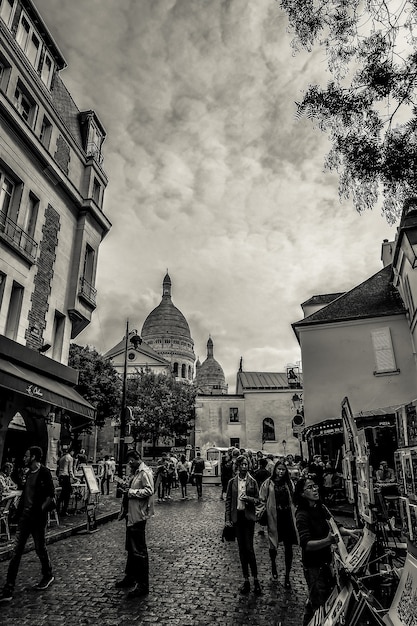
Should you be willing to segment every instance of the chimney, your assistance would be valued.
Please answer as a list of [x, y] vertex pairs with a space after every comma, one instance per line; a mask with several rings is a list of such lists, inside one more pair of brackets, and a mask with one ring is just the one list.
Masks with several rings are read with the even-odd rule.
[[381, 259], [384, 267], [391, 264], [393, 258], [394, 246], [395, 242], [391, 242], [387, 239], [384, 239], [382, 244], [381, 251]]

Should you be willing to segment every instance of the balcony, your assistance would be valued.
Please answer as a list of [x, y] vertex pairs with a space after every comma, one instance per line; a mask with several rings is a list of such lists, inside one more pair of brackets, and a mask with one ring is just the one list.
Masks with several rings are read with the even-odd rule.
[[27, 260], [34, 264], [36, 258], [38, 244], [19, 226], [7, 216], [4, 212], [0, 211], [0, 239], [7, 244]]
[[79, 289], [78, 296], [91, 305], [95, 308], [96, 306], [96, 299], [97, 291], [84, 277], [80, 277], [80, 285]]

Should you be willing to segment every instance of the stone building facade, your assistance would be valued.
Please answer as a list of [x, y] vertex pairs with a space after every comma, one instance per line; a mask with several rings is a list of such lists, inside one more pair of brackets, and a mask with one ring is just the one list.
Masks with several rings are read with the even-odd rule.
[[[60, 76], [67, 63], [32, 0], [4, 0], [0, 5], [0, 352], [0, 459], [19, 455], [28, 441], [41, 444], [45, 449], [56, 446], [62, 435], [91, 421], [95, 410], [73, 390], [79, 374], [67, 366], [70, 342], [89, 324], [96, 305], [95, 283], [98, 249], [111, 224], [103, 212], [103, 198], [108, 181], [103, 166], [102, 146], [106, 133], [96, 113], [78, 109]], [[8, 427], [17, 413], [21, 431]]]

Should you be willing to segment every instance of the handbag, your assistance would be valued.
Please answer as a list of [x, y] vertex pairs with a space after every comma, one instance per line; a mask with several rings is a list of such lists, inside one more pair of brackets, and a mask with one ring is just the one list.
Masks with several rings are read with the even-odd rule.
[[225, 525], [223, 529], [222, 534], [221, 541], [224, 542], [230, 542], [235, 541], [236, 537], [236, 531], [234, 526], [231, 526]]

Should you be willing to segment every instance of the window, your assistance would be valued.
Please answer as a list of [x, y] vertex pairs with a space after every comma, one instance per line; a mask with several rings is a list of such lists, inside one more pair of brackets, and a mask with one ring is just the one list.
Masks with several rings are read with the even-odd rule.
[[29, 195], [26, 213], [24, 218], [23, 229], [32, 239], [35, 231], [36, 222], [38, 213], [39, 201], [34, 195], [30, 194]]
[[6, 280], [6, 274], [2, 272], [0, 272], [0, 310], [1, 308], [3, 298]]
[[86, 247], [83, 272], [83, 278], [91, 284], [93, 283], [94, 269], [94, 262], [95, 254], [93, 248], [87, 244]]
[[16, 34], [16, 41], [22, 49], [32, 65], [36, 70], [38, 65], [41, 47], [41, 43], [39, 37], [35, 32], [29, 21], [23, 13]]
[[14, 184], [0, 169], [0, 225], [4, 227], [5, 222], [11, 210], [12, 201], [14, 190]]
[[229, 407], [229, 421], [232, 422], [239, 422], [239, 413], [238, 408]]
[[34, 126], [36, 109], [35, 101], [33, 99], [19, 82], [15, 90], [14, 99], [14, 103], [16, 108], [19, 112], [22, 118], [32, 127]]
[[230, 447], [233, 447], [240, 448], [240, 439], [238, 438], [230, 438]]
[[0, 57], [0, 89], [5, 92], [6, 92], [9, 78], [11, 72], [11, 68], [9, 63], [4, 59]]
[[178, 362], [175, 362], [173, 366], [173, 373], [175, 377], [178, 377], [178, 371], [179, 367]]
[[93, 184], [93, 188], [92, 193], [93, 199], [99, 206], [100, 201], [100, 197], [101, 187], [98, 181], [94, 177]]
[[14, 9], [15, 0], [0, 0], [0, 16], [8, 27], [10, 27], [12, 20]]
[[383, 373], [390, 373], [398, 371], [396, 365], [392, 342], [390, 328], [386, 327], [387, 328], [382, 328], [372, 331], [371, 334], [374, 351], [376, 367], [374, 374]]
[[52, 357], [54, 360], [61, 361], [63, 349], [64, 336], [65, 324], [65, 316], [59, 312], [55, 310], [53, 333], [53, 352]]
[[415, 310], [412, 293], [411, 290], [408, 276], [405, 276], [404, 281], [404, 292], [406, 303], [409, 313], [412, 318], [413, 315]]
[[89, 130], [86, 151], [87, 156], [92, 156], [97, 162], [101, 164], [103, 159], [101, 153], [101, 147], [103, 140], [102, 133], [98, 129], [96, 125], [90, 121], [90, 125]]
[[14, 281], [13, 284], [10, 298], [5, 330], [5, 336], [13, 340], [16, 340], [18, 331], [20, 317], [23, 297], [23, 287]]
[[45, 54], [42, 66], [41, 73], [41, 79], [48, 89], [50, 88], [54, 66], [51, 58], [49, 55]]
[[48, 119], [44, 116], [42, 123], [40, 134], [40, 140], [43, 145], [46, 149], [49, 149], [52, 131], [52, 126]]
[[273, 419], [269, 418], [265, 418], [263, 421], [263, 436], [262, 438], [264, 442], [267, 441], [275, 441], [275, 428]]
[[182, 378], [186, 378], [186, 365], [184, 364], [182, 364], [181, 369], [181, 376]]

